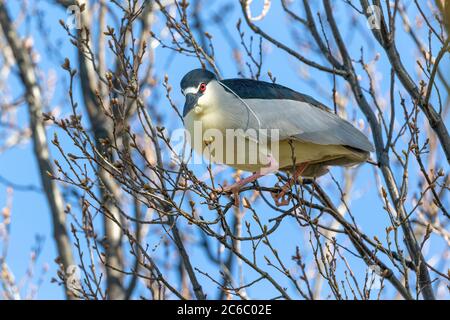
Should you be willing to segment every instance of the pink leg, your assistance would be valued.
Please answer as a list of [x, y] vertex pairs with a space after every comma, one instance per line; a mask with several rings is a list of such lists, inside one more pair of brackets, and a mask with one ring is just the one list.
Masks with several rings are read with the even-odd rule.
[[252, 175], [237, 182], [232, 185], [228, 186], [223, 189], [224, 192], [228, 192], [234, 190], [238, 190], [245, 185], [254, 181], [263, 176], [265, 174], [257, 173], [252, 174]]
[[296, 167], [297, 168], [292, 178], [282, 187], [281, 192], [276, 194], [272, 193], [272, 196], [275, 201], [276, 206], [281, 206], [288, 205], [289, 203], [289, 199], [284, 198], [286, 193], [297, 180], [305, 170], [307, 168], [308, 164], [309, 163], [303, 163]]
[[231, 185], [224, 188], [223, 187], [223, 192], [232, 192], [234, 197], [236, 207], [237, 206], [239, 206], [239, 192], [240, 188], [249, 183], [254, 181], [260, 177], [264, 175], [260, 173], [254, 173], [254, 174]]
[[245, 185], [252, 182], [265, 175], [275, 171], [278, 169], [278, 163], [274, 158], [269, 155], [269, 166], [261, 169], [260, 172], [256, 172], [250, 176], [239, 181], [231, 185], [224, 188], [222, 192], [232, 192], [234, 196], [235, 200], [235, 204], [238, 205], [239, 203], [239, 190]]

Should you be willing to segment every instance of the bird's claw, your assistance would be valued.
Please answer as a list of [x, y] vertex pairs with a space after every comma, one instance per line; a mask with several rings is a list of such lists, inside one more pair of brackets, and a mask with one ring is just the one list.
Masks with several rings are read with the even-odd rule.
[[234, 200], [234, 204], [235, 206], [239, 206], [240, 202], [239, 195], [239, 188], [234, 186], [227, 186], [229, 187], [222, 188], [219, 192], [227, 194], [233, 195]]
[[286, 193], [283, 189], [280, 193], [271, 192], [271, 195], [274, 200], [277, 207], [284, 206], [288, 205], [290, 203], [291, 197], [290, 195], [286, 195]]

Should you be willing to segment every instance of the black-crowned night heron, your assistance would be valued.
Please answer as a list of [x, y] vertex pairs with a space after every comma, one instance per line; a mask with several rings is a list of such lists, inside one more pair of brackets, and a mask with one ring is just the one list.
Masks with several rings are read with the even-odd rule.
[[[367, 137], [347, 121], [339, 117], [322, 104], [311, 97], [277, 84], [247, 79], [234, 79], [218, 80], [212, 72], [201, 69], [196, 69], [187, 73], [183, 78], [180, 85], [186, 99], [183, 112], [185, 126], [190, 135], [191, 144], [196, 152], [209, 157], [215, 162], [222, 163], [241, 170], [255, 172], [250, 177], [243, 179], [223, 190], [237, 193], [240, 187], [274, 170], [293, 171], [293, 177], [274, 198], [278, 205], [285, 204], [284, 195], [298, 177], [317, 177], [326, 173], [329, 165], [352, 166], [366, 161], [374, 149]], [[211, 151], [211, 142], [221, 144], [214, 146]], [[244, 148], [238, 141], [247, 143]], [[254, 154], [259, 155], [255, 162]], [[277, 150], [273, 150], [275, 141]], [[222, 136], [218, 142], [218, 135]]]

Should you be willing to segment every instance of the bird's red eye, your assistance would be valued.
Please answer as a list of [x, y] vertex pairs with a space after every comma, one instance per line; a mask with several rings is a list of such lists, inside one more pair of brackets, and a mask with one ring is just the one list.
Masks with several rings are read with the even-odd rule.
[[205, 83], [201, 83], [199, 89], [199, 91], [203, 93], [206, 89], [206, 84]]

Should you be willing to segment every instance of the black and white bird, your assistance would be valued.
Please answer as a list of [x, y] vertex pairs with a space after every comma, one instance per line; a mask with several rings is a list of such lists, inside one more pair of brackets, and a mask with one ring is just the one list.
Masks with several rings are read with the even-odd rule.
[[[276, 197], [277, 204], [281, 205], [286, 191], [299, 176], [308, 177], [317, 177], [326, 173], [329, 166], [352, 166], [366, 161], [374, 149], [372, 144], [364, 134], [347, 121], [338, 116], [325, 106], [311, 97], [278, 84], [248, 79], [233, 79], [219, 80], [212, 72], [202, 69], [194, 69], [183, 77], [180, 84], [182, 92], [186, 99], [183, 112], [185, 126], [190, 134], [194, 150], [203, 155], [207, 154], [212, 160], [241, 170], [255, 172], [249, 177], [241, 180], [224, 190], [237, 193], [240, 187], [274, 170], [294, 171], [293, 178]], [[217, 133], [221, 133], [223, 138], [221, 145], [208, 154], [204, 151], [209, 149], [212, 140], [217, 139]], [[264, 130], [277, 131], [277, 136], [269, 136], [270, 143], [259, 134]], [[245, 148], [239, 148], [239, 143], [229, 141], [231, 136], [233, 140], [242, 140], [249, 145]], [[258, 154], [258, 161], [250, 161], [254, 152]], [[234, 136], [227, 135], [226, 130], [237, 132]], [[273, 149], [273, 139], [277, 144], [277, 153]], [[196, 143], [194, 139], [201, 139], [200, 143]], [[240, 157], [241, 161], [235, 161]]]

